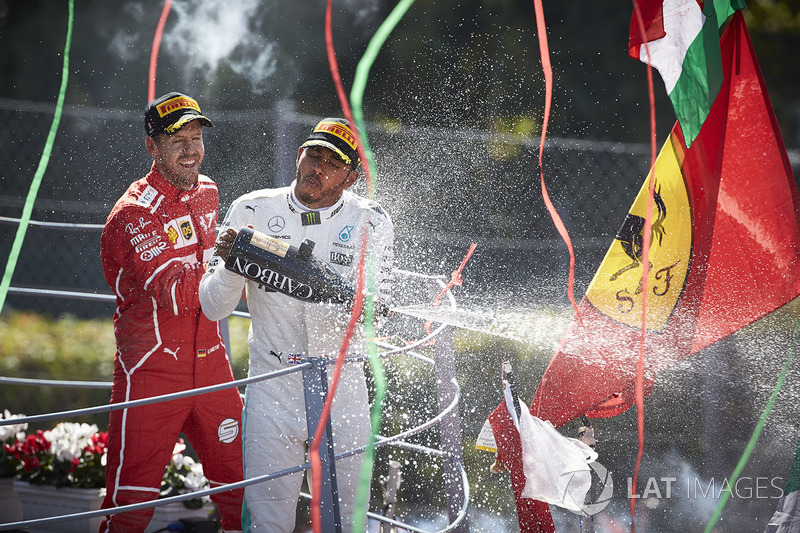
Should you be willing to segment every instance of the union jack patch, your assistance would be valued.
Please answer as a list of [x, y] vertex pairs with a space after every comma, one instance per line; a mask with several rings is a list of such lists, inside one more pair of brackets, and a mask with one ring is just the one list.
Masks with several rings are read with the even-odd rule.
[[301, 354], [289, 354], [287, 358], [287, 362], [291, 365], [300, 364], [302, 363], [302, 359]]

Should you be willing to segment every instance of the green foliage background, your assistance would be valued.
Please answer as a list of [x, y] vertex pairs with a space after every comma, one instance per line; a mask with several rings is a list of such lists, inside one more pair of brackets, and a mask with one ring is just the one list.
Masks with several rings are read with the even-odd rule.
[[[111, 319], [80, 319], [67, 315], [58, 318], [18, 311], [0, 314], [0, 376], [34, 379], [104, 382], [111, 382], [113, 374], [113, 362], [116, 349]], [[77, 409], [108, 404], [110, 389], [69, 388], [35, 385], [4, 384], [0, 389], [0, 410], [7, 409], [14, 414], [33, 415]], [[237, 379], [246, 377], [248, 364], [247, 335], [248, 320], [234, 317], [229, 321], [234, 374]], [[94, 423], [102, 430], [108, 429], [108, 414], [102, 414], [77, 417], [68, 421]], [[60, 420], [53, 420], [31, 425], [30, 429], [50, 429]]]

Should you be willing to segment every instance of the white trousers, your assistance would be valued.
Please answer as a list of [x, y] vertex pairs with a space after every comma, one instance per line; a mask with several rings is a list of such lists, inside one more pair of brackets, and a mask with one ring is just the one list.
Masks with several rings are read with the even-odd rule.
[[[308, 461], [305, 421], [301, 420], [303, 426], [269, 415], [277, 406], [274, 398], [266, 399], [261, 391], [252, 391], [248, 388], [244, 420], [244, 478], [251, 478], [283, 470]], [[244, 531], [276, 533], [290, 533], [294, 530], [297, 504], [302, 484], [302, 471], [245, 487], [242, 523]], [[332, 411], [333, 440], [335, 452], [340, 453], [366, 444], [370, 433], [369, 414], [366, 386], [362, 377], [359, 384], [351, 381], [337, 391]], [[343, 533], [352, 531], [355, 501], [358, 492], [363, 454], [359, 454], [336, 461], [335, 466]]]

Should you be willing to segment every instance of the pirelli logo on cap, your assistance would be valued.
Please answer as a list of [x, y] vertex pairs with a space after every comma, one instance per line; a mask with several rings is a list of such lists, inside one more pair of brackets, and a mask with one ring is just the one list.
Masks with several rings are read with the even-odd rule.
[[187, 108], [193, 109], [200, 113], [200, 109], [198, 104], [194, 99], [184, 96], [180, 96], [171, 99], [157, 106], [157, 110], [161, 118], [177, 110]]
[[320, 132], [327, 132], [345, 141], [352, 149], [356, 150], [356, 140], [349, 128], [343, 124], [338, 122], [322, 121], [315, 128], [313, 133]]

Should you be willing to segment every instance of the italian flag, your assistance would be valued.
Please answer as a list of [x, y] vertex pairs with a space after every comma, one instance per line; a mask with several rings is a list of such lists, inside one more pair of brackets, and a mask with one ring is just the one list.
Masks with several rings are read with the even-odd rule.
[[795, 459], [791, 471], [790, 477], [783, 495], [779, 500], [777, 508], [769, 523], [765, 529], [765, 533], [796, 533], [800, 532], [800, 442], [798, 442], [798, 447], [795, 453]]
[[719, 43], [720, 29], [734, 11], [746, 7], [743, 0], [635, 0], [642, 18], [643, 27], [635, 10], [632, 18], [629, 39], [629, 55], [656, 68], [660, 73], [682, 129], [687, 148], [697, 136], [721, 87], [723, 77]]

